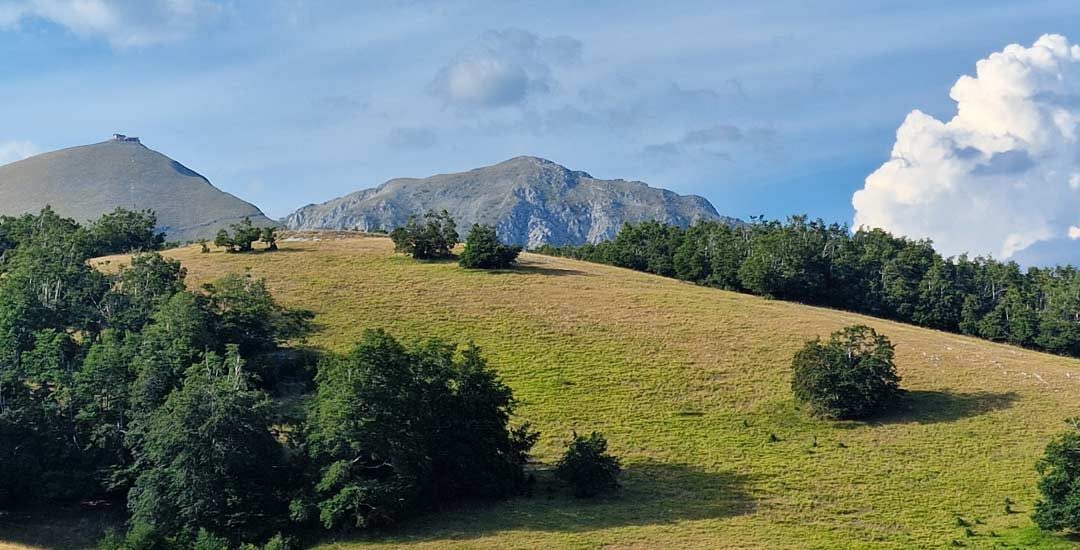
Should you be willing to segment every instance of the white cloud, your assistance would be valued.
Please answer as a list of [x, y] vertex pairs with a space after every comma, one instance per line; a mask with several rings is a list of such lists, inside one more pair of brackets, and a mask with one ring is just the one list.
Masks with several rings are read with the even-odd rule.
[[212, 0], [16, 0], [0, 6], [0, 28], [15, 28], [28, 19], [42, 19], [61, 26], [80, 36], [105, 38], [114, 48], [147, 46], [177, 41], [187, 36], [208, 19], [220, 13], [222, 8], [218, 3]]
[[1070, 226], [1068, 229], [1068, 237], [1073, 240], [1080, 238], [1080, 227], [1074, 226]]
[[41, 151], [32, 143], [25, 141], [13, 141], [0, 142], [0, 165], [11, 163], [37, 154]]
[[990, 253], [1005, 259], [1038, 242], [1072, 237], [1072, 228], [1080, 219], [1080, 48], [1061, 35], [1045, 35], [1029, 48], [1014, 44], [976, 63], [976, 76], [962, 76], [949, 93], [959, 109], [956, 116], [945, 123], [917, 110], [911, 112], [898, 130], [891, 158], [866, 179], [865, 187], [854, 194], [855, 226], [881, 227], [895, 233], [916, 238], [931, 238], [945, 255]]
[[552, 74], [552, 67], [569, 65], [578, 62], [581, 54], [581, 42], [567, 36], [541, 38], [527, 31], [516, 29], [507, 29], [502, 31], [489, 30], [483, 33], [463, 51], [439, 71], [429, 86], [429, 91], [442, 98], [449, 104], [461, 107], [497, 107], [520, 103], [531, 94], [549, 92], [555, 84]]

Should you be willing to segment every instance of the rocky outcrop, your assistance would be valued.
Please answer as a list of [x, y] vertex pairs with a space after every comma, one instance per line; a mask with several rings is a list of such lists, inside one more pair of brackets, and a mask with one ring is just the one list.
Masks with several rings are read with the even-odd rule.
[[409, 217], [430, 210], [448, 210], [457, 223], [463, 236], [473, 223], [494, 225], [503, 241], [528, 246], [594, 243], [614, 237], [625, 222], [635, 223], [650, 220], [685, 226], [699, 220], [737, 220], [721, 217], [707, 200], [698, 196], [685, 196], [637, 182], [595, 179], [586, 172], [573, 171], [547, 160], [533, 157], [518, 157], [498, 164], [461, 173], [438, 175], [422, 179], [393, 179], [375, 188], [359, 191], [321, 204], [304, 206], [283, 221], [290, 230], [322, 229], [371, 231], [390, 230], [405, 224]]

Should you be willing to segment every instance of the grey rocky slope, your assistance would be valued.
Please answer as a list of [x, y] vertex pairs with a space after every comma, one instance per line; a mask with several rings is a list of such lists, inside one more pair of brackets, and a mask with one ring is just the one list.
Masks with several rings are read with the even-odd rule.
[[0, 214], [11, 215], [38, 211], [48, 204], [60, 215], [85, 223], [119, 207], [138, 210], [151, 209], [155, 211], [160, 229], [166, 233], [168, 240], [186, 241], [213, 237], [218, 229], [250, 216], [257, 225], [274, 224], [258, 208], [214, 187], [206, 178], [164, 155], [145, 147], [134, 138], [120, 138], [101, 143], [70, 148], [35, 156], [0, 167]]
[[503, 241], [528, 246], [593, 243], [614, 237], [624, 223], [654, 220], [685, 226], [698, 220], [731, 219], [721, 217], [707, 200], [698, 196], [685, 196], [637, 182], [597, 179], [584, 172], [570, 170], [550, 161], [533, 157], [518, 157], [498, 164], [461, 173], [438, 175], [422, 179], [405, 178], [391, 180], [375, 188], [359, 191], [321, 204], [305, 206], [284, 219], [288, 229], [389, 230], [404, 224], [410, 216], [429, 210], [447, 210], [457, 222], [463, 236], [474, 222], [494, 225]]

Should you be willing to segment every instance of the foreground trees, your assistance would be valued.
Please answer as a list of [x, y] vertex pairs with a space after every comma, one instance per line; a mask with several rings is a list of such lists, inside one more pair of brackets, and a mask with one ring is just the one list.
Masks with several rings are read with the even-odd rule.
[[1069, 530], [1075, 533], [1080, 531], [1080, 417], [1067, 420], [1070, 430], [1056, 437], [1046, 448], [1044, 457], [1040, 459], [1036, 466], [1040, 479], [1038, 483], [1041, 498], [1036, 504], [1032, 518], [1040, 528], [1053, 531]]
[[264, 393], [251, 387], [251, 378], [235, 344], [230, 344], [224, 357], [211, 352], [200, 362], [190, 367], [181, 386], [170, 394], [162, 406], [150, 414], [136, 450], [136, 460], [140, 462], [138, 476], [128, 498], [133, 522], [152, 526], [160, 532], [193, 536], [201, 529], [237, 540], [264, 540], [284, 524], [284, 463], [283, 448], [270, 432], [269, 397]]
[[471, 230], [466, 240], [465, 247], [459, 259], [459, 265], [464, 268], [477, 269], [508, 269], [514, 264], [522, 248], [517, 246], [503, 244], [498, 238], [495, 228], [487, 225], [475, 224]]
[[867, 326], [855, 325], [832, 334], [827, 342], [816, 340], [809, 342], [793, 358], [792, 389], [796, 398], [810, 405], [815, 414], [830, 419], [862, 419], [888, 410], [896, 404], [902, 394], [893, 362], [893, 346], [888, 339]]
[[368, 331], [359, 345], [347, 356], [327, 359], [319, 366], [318, 393], [309, 421], [308, 442], [311, 456], [319, 469], [319, 478], [309, 502], [294, 503], [294, 511], [313, 506], [324, 528], [383, 526], [404, 516], [455, 499], [505, 496], [522, 492], [527, 480], [523, 468], [538, 435], [525, 425], [514, 430], [508, 426], [515, 402], [509, 389], [497, 379], [475, 347], [468, 347], [458, 354], [456, 348], [436, 340], [409, 351], [384, 331]]

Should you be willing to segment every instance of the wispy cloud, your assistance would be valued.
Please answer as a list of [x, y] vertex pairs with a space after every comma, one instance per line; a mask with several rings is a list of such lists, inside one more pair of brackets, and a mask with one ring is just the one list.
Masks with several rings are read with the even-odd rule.
[[0, 142], [0, 165], [7, 164], [16, 161], [38, 154], [40, 151], [38, 147], [27, 141], [10, 140]]
[[80, 36], [105, 39], [115, 48], [148, 46], [178, 41], [186, 37], [199, 26], [222, 12], [222, 5], [212, 0], [17, 0], [0, 6], [0, 28], [17, 29], [25, 20], [36, 19], [48, 21], [61, 26]]

